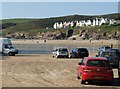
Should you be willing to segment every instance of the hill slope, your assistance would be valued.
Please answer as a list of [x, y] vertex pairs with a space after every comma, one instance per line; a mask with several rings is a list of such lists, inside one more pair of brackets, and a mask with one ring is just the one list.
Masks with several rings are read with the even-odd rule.
[[[3, 23], [2, 24], [5, 30], [3, 30], [3, 34], [19, 32], [28, 32], [28, 33], [32, 31], [33, 33], [34, 31], [37, 32], [39, 31], [40, 33], [40, 30], [43, 31], [43, 29], [47, 28], [45, 27], [52, 28], [54, 23], [59, 22], [69, 21], [82, 20], [95, 19], [97, 17], [102, 17], [110, 19], [120, 19], [120, 13], [115, 13], [113, 14], [102, 15], [92, 16], [78, 15], [74, 15], [59, 17], [52, 18], [36, 19], [14, 19], [2, 20]], [[50, 30], [45, 30], [48, 31]], [[6, 25], [7, 24], [9, 25]]]

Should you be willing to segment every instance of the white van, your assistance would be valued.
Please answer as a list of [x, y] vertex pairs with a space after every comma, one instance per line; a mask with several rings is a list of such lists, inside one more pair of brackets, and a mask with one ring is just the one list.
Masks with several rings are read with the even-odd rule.
[[6, 54], [10, 56], [15, 56], [15, 54], [18, 54], [18, 50], [13, 47], [12, 44], [11, 40], [7, 38], [0, 38], [0, 53], [2, 54]]

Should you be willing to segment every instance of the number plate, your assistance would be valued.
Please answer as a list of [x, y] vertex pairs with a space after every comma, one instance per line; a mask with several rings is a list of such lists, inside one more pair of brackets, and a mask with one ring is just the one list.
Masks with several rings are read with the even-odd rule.
[[101, 76], [95, 76], [92, 78], [97, 79], [101, 79], [105, 77]]

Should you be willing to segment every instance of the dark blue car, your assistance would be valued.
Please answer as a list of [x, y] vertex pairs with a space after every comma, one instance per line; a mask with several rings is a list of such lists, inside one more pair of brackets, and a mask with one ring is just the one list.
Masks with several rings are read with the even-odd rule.
[[119, 62], [119, 57], [115, 51], [110, 50], [106, 50], [106, 51], [99, 52], [101, 53], [97, 56], [99, 57], [103, 57], [107, 58], [108, 62], [109, 60], [110, 65], [118, 68]]

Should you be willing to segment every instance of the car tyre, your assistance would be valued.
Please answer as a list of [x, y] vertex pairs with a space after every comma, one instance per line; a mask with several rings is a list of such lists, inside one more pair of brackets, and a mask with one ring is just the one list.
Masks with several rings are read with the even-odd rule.
[[79, 75], [78, 77], [77, 75], [77, 79], [80, 79]]
[[11, 52], [10, 51], [9, 56], [15, 56], [15, 53]]
[[75, 55], [73, 54], [71, 54], [71, 58], [75, 58]]
[[53, 56], [52, 56], [53, 58], [55, 57]]
[[107, 86], [108, 85], [112, 85], [113, 83], [113, 81], [114, 80], [105, 82]]
[[69, 57], [72, 58], [72, 56]]
[[68, 54], [66, 57], [67, 58], [69, 58]]
[[120, 73], [118, 69], [118, 76], [120, 80]]
[[85, 84], [85, 81], [83, 81], [82, 76], [82, 75], [81, 73], [80, 82], [81, 84]]
[[56, 58], [59, 58], [58, 54], [57, 56], [56, 54]]

